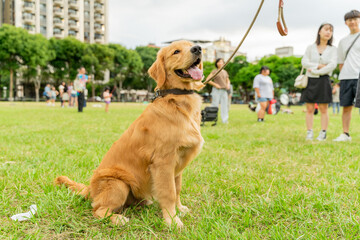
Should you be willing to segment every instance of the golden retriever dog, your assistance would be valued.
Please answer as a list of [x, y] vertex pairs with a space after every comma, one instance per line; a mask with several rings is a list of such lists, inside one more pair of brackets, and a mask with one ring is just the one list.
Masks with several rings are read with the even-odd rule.
[[[78, 194], [91, 199], [94, 216], [100, 218], [109, 217], [113, 224], [122, 225], [128, 222], [127, 218], [119, 213], [122, 208], [131, 204], [150, 203], [152, 198], [159, 202], [165, 222], [170, 226], [173, 222], [179, 227], [184, 225], [176, 214], [176, 206], [180, 212], [188, 212], [188, 208], [181, 203], [180, 196], [183, 169], [199, 154], [204, 141], [200, 131], [201, 111], [202, 101], [200, 95], [191, 92], [205, 86], [199, 81], [203, 78], [201, 56], [201, 48], [187, 41], [179, 41], [161, 49], [158, 53], [157, 59], [148, 71], [151, 77], [156, 80], [157, 84], [156, 90], [160, 90], [163, 94], [154, 100], [111, 147], [92, 176], [89, 186], [75, 182], [64, 176], [57, 177], [54, 182], [58, 185], [63, 184]], [[170, 93], [174, 89], [181, 93]]]

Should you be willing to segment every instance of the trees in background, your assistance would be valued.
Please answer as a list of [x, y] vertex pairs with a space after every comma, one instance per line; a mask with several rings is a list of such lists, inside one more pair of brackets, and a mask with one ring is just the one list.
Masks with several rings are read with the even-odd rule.
[[155, 86], [155, 81], [149, 76], [148, 71], [148, 70], [155, 61], [157, 56], [157, 53], [159, 49], [155, 48], [145, 47], [136, 47], [135, 51], [139, 54], [143, 63], [143, 67], [141, 71], [142, 75], [141, 73], [142, 81], [147, 85], [147, 89], [150, 93]]
[[84, 54], [81, 61], [83, 66], [85, 67], [88, 73], [91, 76], [90, 80], [92, 91], [92, 97], [96, 97], [95, 90], [96, 80], [104, 79], [106, 71], [113, 68], [114, 60], [114, 50], [107, 45], [95, 44], [87, 44], [84, 51]]
[[[51, 81], [56, 87], [63, 81], [68, 82], [74, 80], [80, 67], [84, 66], [91, 77], [92, 96], [96, 95], [96, 80], [103, 80], [106, 70], [110, 70], [110, 83], [116, 85], [118, 99], [120, 99], [120, 91], [124, 88], [145, 88], [151, 92], [155, 86], [155, 81], [148, 75], [147, 71], [156, 59], [158, 49], [149, 47], [137, 47], [134, 51], [118, 44], [111, 44], [105, 45], [84, 43], [72, 37], [61, 39], [53, 38], [49, 40], [39, 34], [30, 34], [24, 29], [4, 24], [0, 29], [0, 84], [4, 84], [4, 79], [9, 86], [9, 99], [13, 101], [14, 77], [16, 72], [20, 73], [25, 82], [34, 84], [36, 99], [39, 99], [40, 84]], [[241, 90], [245, 100], [250, 100], [250, 94], [253, 90], [252, 86], [254, 77], [258, 74], [262, 65], [267, 65], [271, 70], [270, 76], [276, 85], [288, 91], [297, 91], [293, 86], [294, 80], [301, 70], [301, 59], [297, 57], [279, 57], [274, 55], [269, 57], [264, 57], [257, 62], [253, 63], [248, 62], [245, 56], [238, 56], [224, 68], [229, 74], [230, 80], [235, 91]], [[215, 67], [214, 63], [204, 62], [204, 74], [206, 78]], [[210, 91], [212, 87], [208, 86], [202, 91]], [[335, 78], [339, 71], [334, 71]]]
[[30, 82], [34, 83], [35, 91], [36, 101], [39, 101], [40, 95], [39, 93], [42, 80], [48, 78], [48, 63], [55, 57], [55, 53], [50, 47], [49, 41], [45, 37], [40, 34], [33, 35], [29, 34], [27, 38], [27, 42], [24, 43], [26, 47], [25, 48], [22, 55], [23, 59], [23, 65], [22, 74], [23, 78], [28, 80]]
[[113, 79], [114, 86], [117, 90], [117, 94], [118, 102], [120, 99], [120, 93], [123, 88], [125, 81], [132, 81], [135, 76], [139, 76], [141, 72], [142, 66], [143, 68], [143, 63], [140, 56], [137, 52], [133, 50], [129, 50], [122, 46], [118, 44], [109, 44], [109, 49], [113, 49], [114, 53], [113, 66], [110, 70], [111, 76]]
[[9, 100], [13, 101], [14, 76], [14, 72], [20, 68], [23, 63], [23, 56], [26, 51], [26, 43], [28, 40], [28, 35], [27, 31], [21, 28], [17, 28], [10, 25], [4, 24], [0, 29], [0, 66], [1, 72], [5, 75], [10, 75], [9, 90]]

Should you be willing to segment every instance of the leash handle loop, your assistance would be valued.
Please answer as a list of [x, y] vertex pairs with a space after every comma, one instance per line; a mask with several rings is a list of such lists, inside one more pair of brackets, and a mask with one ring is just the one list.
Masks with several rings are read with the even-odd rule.
[[278, 16], [278, 20], [276, 24], [279, 32], [281, 36], [286, 36], [288, 33], [288, 29], [286, 25], [284, 16], [283, 9], [284, 4], [283, 0], [279, 0], [279, 7]]

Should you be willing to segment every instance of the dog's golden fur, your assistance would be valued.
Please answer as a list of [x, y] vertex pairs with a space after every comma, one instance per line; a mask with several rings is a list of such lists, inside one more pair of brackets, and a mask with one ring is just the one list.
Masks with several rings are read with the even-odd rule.
[[[99, 166], [94, 172], [89, 186], [75, 182], [64, 176], [57, 177], [54, 182], [59, 185], [64, 184], [78, 194], [91, 199], [94, 215], [99, 218], [110, 216], [111, 221], [116, 224], [125, 224], [129, 219], [119, 214], [112, 214], [125, 206], [143, 201], [148, 202], [153, 198], [159, 202], [165, 220], [168, 225], [173, 222], [182, 227], [182, 223], [176, 215], [176, 207], [183, 212], [189, 211], [187, 207], [183, 206], [180, 200], [182, 173], [185, 167], [198, 155], [204, 142], [200, 130], [200, 117], [201, 98], [198, 94], [178, 95], [169, 94], [153, 101], [112, 146], [103, 159]], [[173, 72], [177, 69], [188, 69], [197, 57], [190, 51], [193, 45], [186, 41], [179, 41], [161, 49], [158, 54], [156, 61], [149, 70], [149, 75], [157, 81], [157, 89], [170, 89], [177, 88], [190, 90], [199, 89], [204, 85], [190, 78], [182, 78]], [[198, 68], [202, 69], [201, 63]], [[177, 54], [173, 53], [178, 50]]]

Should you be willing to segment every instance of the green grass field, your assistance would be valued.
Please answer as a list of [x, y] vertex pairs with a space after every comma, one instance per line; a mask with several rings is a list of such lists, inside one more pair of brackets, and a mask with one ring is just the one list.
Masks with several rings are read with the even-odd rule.
[[[161, 212], [157, 203], [144, 207], [133, 207], [126, 209], [124, 214], [131, 219], [125, 227], [115, 227], [109, 221], [96, 219], [92, 216], [91, 203], [72, 193], [67, 189], [55, 187], [52, 180], [59, 175], [65, 175], [79, 182], [88, 184], [93, 171], [112, 144], [147, 106], [142, 104], [111, 104], [109, 114], [104, 114], [104, 108], [93, 108], [91, 102], [81, 115], [71, 108], [47, 107], [43, 104], [27, 103], [0, 103], [0, 239], [191, 239], [360, 239], [360, 196], [359, 191], [360, 183], [360, 118], [357, 108], [353, 113], [351, 132], [353, 139], [352, 143], [336, 143], [331, 141], [341, 133], [341, 116], [331, 116], [327, 142], [308, 142], [304, 140], [306, 132], [303, 107], [293, 107], [294, 115], [280, 114], [266, 117], [266, 123], [256, 123], [256, 115], [244, 105], [231, 105], [230, 124], [211, 127], [209, 123], [201, 129], [205, 142], [201, 153], [184, 171], [183, 180], [182, 201], [192, 212], [180, 217], [186, 227], [180, 231], [166, 226], [161, 217]], [[15, 222], [9, 218], [15, 214], [28, 211], [31, 204], [37, 204], [38, 212], [31, 221]], [[315, 117], [314, 131], [316, 137], [320, 128], [320, 115]]]

